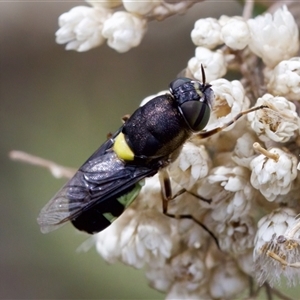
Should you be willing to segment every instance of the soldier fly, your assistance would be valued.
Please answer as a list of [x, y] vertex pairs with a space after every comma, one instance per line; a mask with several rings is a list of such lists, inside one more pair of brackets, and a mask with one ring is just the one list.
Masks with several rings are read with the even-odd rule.
[[[208, 123], [214, 97], [213, 91], [210, 84], [206, 83], [204, 69], [202, 68], [203, 83], [187, 78], [179, 78], [170, 83], [170, 92], [156, 97], [137, 109], [111, 137], [81, 166], [72, 179], [69, 180], [41, 211], [38, 220], [42, 233], [48, 233], [70, 220], [76, 228], [91, 234], [98, 233], [110, 225], [138, 195], [146, 177], [150, 177], [159, 172], [162, 190], [163, 213], [171, 217], [175, 217], [167, 212], [168, 201], [187, 191], [184, 188], [172, 196], [171, 184], [165, 167], [177, 158], [184, 143], [194, 134], [201, 138], [206, 138], [220, 131], [238, 120], [241, 116], [264, 107], [256, 107], [240, 113], [230, 122], [212, 130], [201, 132]], [[194, 219], [189, 214], [178, 217]]]

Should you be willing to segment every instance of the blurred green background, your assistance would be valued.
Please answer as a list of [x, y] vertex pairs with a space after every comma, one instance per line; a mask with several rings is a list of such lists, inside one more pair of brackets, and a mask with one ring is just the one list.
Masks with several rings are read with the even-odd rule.
[[142, 272], [120, 264], [107, 265], [93, 248], [86, 253], [77, 253], [76, 249], [89, 237], [77, 232], [70, 224], [48, 235], [41, 234], [36, 220], [39, 211], [63, 184], [64, 180], [56, 180], [44, 169], [8, 160], [8, 151], [15, 149], [22, 150], [52, 160], [65, 166], [78, 167], [94, 152], [105, 139], [108, 132], [113, 132], [121, 125], [120, 117], [133, 111], [144, 97], [168, 88], [168, 84], [185, 66], [194, 53], [194, 48], [189, 35], [195, 21], [201, 17], [218, 17], [222, 14], [233, 15], [241, 13], [241, 8], [234, 1], [208, 2], [195, 5], [187, 14], [170, 18], [162, 22], [152, 22], [141, 45], [124, 54], [119, 54], [105, 45], [85, 53], [67, 52], [63, 46], [55, 44], [54, 32], [58, 29], [57, 18], [72, 7], [86, 3], [73, 1], [51, 2], [0, 2], [0, 125], [1, 134], [0, 149], [1, 153], [0, 210], [0, 299], [7, 299], [163, 299], [164, 295], [149, 288]]

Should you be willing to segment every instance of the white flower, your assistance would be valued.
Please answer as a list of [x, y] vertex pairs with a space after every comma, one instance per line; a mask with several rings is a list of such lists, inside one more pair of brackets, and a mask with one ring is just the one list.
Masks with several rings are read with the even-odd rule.
[[245, 168], [237, 166], [235, 167], [227, 167], [221, 166], [212, 169], [209, 176], [208, 176], [202, 181], [197, 193], [207, 199], [212, 199], [212, 203], [207, 207], [211, 209], [210, 215], [212, 219], [218, 222], [225, 222], [237, 217], [238, 216], [246, 215], [248, 213], [251, 206], [251, 200], [254, 194], [254, 190], [249, 181], [249, 171]]
[[150, 285], [157, 290], [162, 292], [166, 292], [169, 288], [174, 280], [174, 275], [172, 272], [170, 265], [166, 264], [163, 265], [154, 267], [150, 265], [147, 269], [145, 274], [148, 280]]
[[[215, 96], [214, 103], [212, 109], [212, 113], [208, 124], [205, 129], [209, 130], [231, 121], [237, 114], [246, 109], [249, 108], [250, 102], [246, 95], [245, 91], [240, 81], [235, 80], [231, 82], [225, 79], [221, 78], [210, 82]], [[235, 123], [230, 126], [224, 129], [224, 131], [228, 131], [234, 128], [234, 126], [237, 124]]]
[[254, 223], [252, 218], [246, 215], [241, 217], [233, 217], [230, 221], [224, 222], [219, 222], [214, 229], [214, 231], [218, 239], [220, 247], [223, 251], [230, 252], [236, 254], [240, 254], [253, 247], [253, 243], [256, 230]]
[[[218, 19], [220, 26], [221, 24], [221, 27], [225, 25], [226, 25], [226, 23], [230, 21], [232, 18], [232, 17], [226, 15], [222, 15], [219, 19], [219, 21]], [[236, 18], [240, 18], [238, 19], [243, 20], [243, 18], [241, 17], [234, 17]]]
[[[280, 208], [273, 211], [269, 214], [260, 219], [258, 223], [258, 229], [255, 238], [255, 246], [253, 256], [256, 266], [256, 275], [259, 282], [261, 285], [267, 279], [271, 284], [274, 282], [279, 281], [281, 273], [286, 270], [280, 264], [269, 256], [269, 252], [272, 252], [278, 255], [287, 255], [288, 251], [286, 251], [277, 243], [278, 237], [284, 235], [287, 230], [294, 224], [296, 215], [295, 211], [289, 208]], [[283, 275], [289, 275], [287, 273]], [[284, 251], [283, 253], [279, 251]]]
[[203, 65], [205, 69], [206, 81], [209, 82], [218, 78], [222, 77], [226, 73], [227, 69], [225, 56], [221, 50], [212, 51], [204, 47], [197, 47], [195, 51], [195, 57], [191, 58], [188, 62], [188, 67], [190, 71], [196, 79], [202, 81], [201, 65]]
[[269, 92], [275, 95], [283, 96], [290, 100], [300, 100], [300, 57], [294, 57], [289, 60], [281, 61], [271, 72], [269, 80], [267, 87]]
[[102, 8], [95, 8], [80, 6], [75, 7], [68, 12], [63, 14], [59, 18], [59, 26], [61, 27], [56, 33], [56, 43], [61, 44], [67, 43], [66, 48], [68, 50], [75, 50], [80, 52], [89, 50], [102, 44], [105, 40], [101, 33], [104, 21], [111, 15], [110, 11], [106, 9]]
[[161, 264], [165, 262], [163, 261], [171, 255], [172, 243], [171, 238], [172, 234], [170, 225], [169, 218], [154, 210], [149, 209], [141, 212], [130, 208], [128, 208], [113, 224], [103, 231], [96, 235], [96, 248], [103, 258], [110, 262], [115, 262], [116, 260], [120, 260], [124, 263], [139, 268], [143, 267], [145, 263], [150, 262], [153, 264]]
[[250, 39], [250, 33], [248, 27], [247, 22], [242, 19], [238, 17], [232, 17], [222, 26], [221, 31], [221, 38], [227, 46], [235, 50], [241, 50], [245, 48], [247, 46]]
[[268, 142], [270, 139], [274, 141], [283, 143], [289, 141], [294, 134], [299, 132], [300, 120], [296, 111], [296, 108], [294, 104], [283, 97], [275, 97], [270, 94], [266, 94], [257, 100], [256, 106], [265, 105], [269, 107], [269, 108], [262, 109], [247, 115], [248, 119], [251, 123], [251, 128], [255, 131], [261, 141]]
[[299, 48], [299, 44], [298, 27], [292, 15], [288, 10], [286, 6], [284, 6], [275, 12], [273, 16], [268, 13], [263, 16], [258, 16], [254, 19], [248, 19], [248, 23], [251, 34], [251, 38], [249, 45], [251, 51], [261, 58], [268, 67], [274, 67], [281, 61], [293, 57], [297, 52]]
[[95, 7], [113, 8], [120, 6], [122, 3], [122, 1], [120, 0], [86, 0], [84, 1]]
[[190, 220], [181, 220], [174, 232], [173, 239], [173, 243], [172, 256], [162, 263], [148, 263], [146, 275], [150, 283], [150, 285], [161, 291], [167, 292], [167, 299], [189, 299], [198, 297], [207, 291], [205, 288], [209, 273], [209, 269], [207, 268], [205, 258], [209, 243], [207, 239], [208, 234], [201, 227]]
[[[207, 250], [201, 249], [201, 250], [193, 248], [186, 249], [186, 245], [182, 240], [174, 249], [175, 252], [171, 258], [169, 258], [163, 266], [158, 264], [155, 265], [149, 264], [147, 270], [146, 275], [150, 283], [150, 285], [161, 291], [167, 292], [166, 299], [199, 299], [207, 293], [207, 282], [210, 272], [206, 265], [205, 255]], [[205, 246], [207, 247], [207, 242]]]
[[248, 285], [248, 279], [246, 275], [241, 272], [234, 261], [230, 260], [224, 263], [220, 263], [214, 268], [212, 272], [212, 276], [209, 282], [209, 288], [211, 296], [215, 299], [232, 299], [237, 298], [237, 295], [246, 289]]
[[212, 49], [221, 44], [222, 44], [222, 39], [221, 41], [220, 35], [221, 27], [216, 19], [212, 18], [207, 18], [203, 19], [199, 19], [199, 20], [195, 22], [194, 28], [191, 33], [191, 38], [193, 42], [196, 46], [202, 46], [207, 48]]
[[253, 187], [259, 190], [264, 196], [268, 201], [274, 201], [278, 195], [286, 195], [291, 189], [293, 180], [297, 177], [297, 159], [294, 155], [287, 153], [282, 150], [278, 148], [273, 148], [268, 150], [269, 158], [263, 154], [258, 156], [251, 161], [250, 166], [252, 170], [251, 177], [251, 183]]
[[[180, 242], [184, 244], [189, 249], [197, 249], [200, 251], [206, 250], [207, 246], [211, 240], [211, 235], [198, 224], [193, 221], [189, 220], [182, 219], [177, 227], [178, 234], [180, 235]], [[200, 204], [198, 204], [197, 210], [200, 210]], [[197, 203], [201, 202], [200, 198]], [[185, 204], [188, 205], [188, 203]]]
[[108, 45], [119, 52], [125, 52], [129, 50], [133, 47], [135, 47], [139, 45], [145, 33], [146, 29], [147, 21], [127, 12], [119, 11], [114, 13], [111, 17], [105, 21], [102, 31], [103, 36], [108, 39]]
[[134, 13], [140, 15], [145, 15], [152, 11], [155, 7], [159, 5], [161, 1], [159, 0], [149, 0], [145, 1], [141, 0], [122, 0], [123, 2], [124, 8], [129, 12]]
[[185, 289], [192, 291], [194, 290], [207, 281], [206, 267], [204, 263], [204, 257], [201, 252], [197, 249], [189, 249], [172, 258], [170, 264], [176, 281], [186, 281]]
[[208, 173], [212, 163], [210, 158], [204, 146], [203, 145], [197, 146], [192, 143], [188, 142], [185, 143], [179, 156], [168, 168], [169, 173], [171, 178], [181, 186], [187, 189], [187, 190], [191, 189], [195, 182], [201, 178], [205, 177]]
[[255, 141], [256, 143], [256, 135], [251, 132], [247, 132], [244, 134], [239, 138], [237, 140], [234, 150], [233, 149], [232, 159], [235, 163], [241, 166], [249, 168], [250, 167], [250, 163], [252, 160], [256, 155], [256, 154], [252, 146]]

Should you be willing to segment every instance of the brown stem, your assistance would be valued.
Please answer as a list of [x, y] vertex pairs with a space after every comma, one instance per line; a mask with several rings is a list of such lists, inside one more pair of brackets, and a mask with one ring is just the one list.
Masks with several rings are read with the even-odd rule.
[[47, 169], [51, 172], [53, 176], [57, 178], [61, 178], [64, 177], [69, 179], [70, 178], [75, 174], [76, 170], [72, 168], [65, 167], [57, 164], [56, 163], [46, 159], [26, 153], [27, 152], [13, 150], [9, 153], [9, 157], [13, 160], [20, 161], [34, 165], [46, 168]]
[[249, 20], [247, 19], [251, 18], [253, 10], [254, 4], [254, 0], [246, 0], [244, 6], [243, 13], [243, 17], [245, 20]]

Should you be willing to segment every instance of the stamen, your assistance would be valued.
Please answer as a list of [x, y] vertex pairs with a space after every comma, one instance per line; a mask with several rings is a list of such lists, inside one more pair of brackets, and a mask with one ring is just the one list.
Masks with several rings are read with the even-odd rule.
[[275, 153], [272, 153], [267, 150], [261, 146], [258, 142], [255, 142], [253, 145], [254, 150], [262, 154], [271, 159], [275, 160], [277, 163], [279, 159], [279, 155]]

